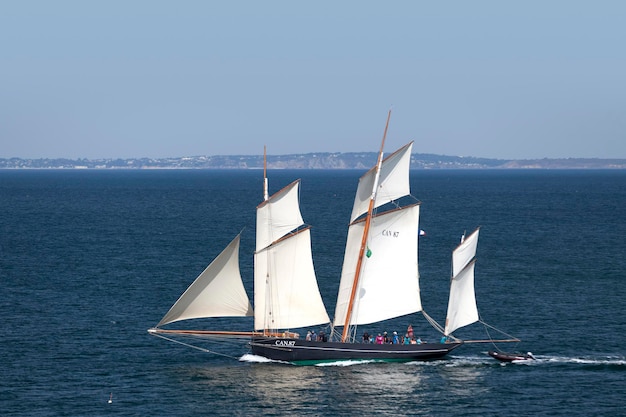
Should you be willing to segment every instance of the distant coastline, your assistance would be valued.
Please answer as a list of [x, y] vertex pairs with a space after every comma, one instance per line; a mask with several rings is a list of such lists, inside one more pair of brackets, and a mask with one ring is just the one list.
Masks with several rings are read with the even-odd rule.
[[[88, 159], [46, 158], [36, 159], [12, 158], [0, 158], [0, 169], [261, 169], [263, 165], [263, 155], [232, 155], [228, 156], [201, 156], [166, 158]], [[414, 153], [411, 160], [411, 169], [626, 169], [626, 159], [576, 158], [550, 159], [523, 159], [517, 160], [451, 156]], [[351, 152], [349, 153], [318, 153], [283, 155], [267, 155], [268, 169], [367, 169], [375, 164], [376, 152]]]

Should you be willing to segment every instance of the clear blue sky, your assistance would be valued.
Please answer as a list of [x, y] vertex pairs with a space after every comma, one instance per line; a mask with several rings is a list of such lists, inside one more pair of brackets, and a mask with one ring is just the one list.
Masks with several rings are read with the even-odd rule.
[[626, 158], [626, 1], [237, 1], [7, 1], [0, 2], [0, 157], [34, 158], [170, 157], [200, 155], [261, 154], [265, 143], [270, 154], [321, 152], [375, 151], [379, 147], [388, 108], [393, 108], [387, 151], [415, 139], [414, 152], [497, 158], [587, 157]]

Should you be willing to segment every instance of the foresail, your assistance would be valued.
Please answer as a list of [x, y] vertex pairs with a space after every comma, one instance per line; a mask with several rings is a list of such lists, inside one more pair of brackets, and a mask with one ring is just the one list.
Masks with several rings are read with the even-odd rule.
[[267, 248], [255, 253], [255, 330], [276, 329], [293, 329], [308, 326], [329, 323], [330, 321], [320, 294], [314, 270], [311, 252], [310, 228], [308, 228], [286, 237]]
[[267, 200], [260, 204], [257, 208], [256, 250], [258, 251], [269, 246], [273, 242], [279, 239], [304, 224], [299, 207], [298, 196], [300, 180], [296, 180], [273, 195]]
[[[413, 141], [400, 149], [383, 160], [381, 168], [376, 200], [375, 207], [378, 207], [399, 198], [410, 194], [409, 173], [412, 146]], [[368, 211], [369, 201], [371, 197], [375, 178], [376, 171], [374, 167], [360, 178], [356, 194], [350, 221], [352, 222], [360, 216]]]
[[[367, 324], [416, 312], [422, 309], [419, 286], [418, 259], [418, 239], [419, 205], [413, 205], [379, 215], [372, 219], [367, 247], [367, 254], [364, 261], [354, 304], [350, 325]], [[352, 224], [349, 228], [339, 292], [335, 312], [334, 325], [344, 326], [357, 263], [364, 223], [360, 221]]]
[[253, 312], [240, 275], [238, 259], [239, 253], [240, 235], [237, 235], [230, 243], [196, 279], [180, 297], [158, 324], [156, 327], [177, 321], [196, 318], [239, 316], [252, 316]]
[[474, 285], [474, 276], [475, 258], [479, 233], [479, 229], [477, 229], [463, 240], [453, 252], [452, 257], [452, 276], [449, 301], [445, 329], [445, 334], [448, 335], [459, 328], [473, 323], [479, 320], [478, 312], [476, 303]]

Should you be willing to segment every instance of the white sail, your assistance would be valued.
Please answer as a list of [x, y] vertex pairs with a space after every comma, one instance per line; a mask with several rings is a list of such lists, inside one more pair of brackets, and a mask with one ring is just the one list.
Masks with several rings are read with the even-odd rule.
[[197, 278], [180, 297], [158, 324], [156, 327], [177, 321], [196, 318], [235, 316], [253, 316], [253, 311], [243, 285], [240, 274], [238, 261], [240, 237], [238, 234], [231, 242]]
[[476, 255], [477, 245], [479, 233], [479, 229], [474, 230], [468, 237], [464, 237], [462, 242], [454, 250], [452, 254], [452, 276], [456, 276]]
[[445, 335], [449, 335], [457, 329], [464, 326], [471, 324], [479, 320], [478, 312], [476, 303], [474, 285], [474, 277], [475, 257], [479, 232], [479, 228], [469, 236], [453, 251], [452, 262], [453, 277], [452, 277], [446, 322], [444, 331]]
[[306, 228], [286, 237], [267, 248], [255, 253], [255, 330], [274, 329], [291, 329], [331, 322], [320, 295], [315, 275], [311, 252], [310, 229]]
[[299, 207], [298, 196], [300, 180], [296, 180], [273, 195], [267, 200], [260, 204], [257, 208], [256, 250], [258, 251], [269, 246], [273, 242], [279, 239], [300, 226], [304, 224]]
[[312, 259], [310, 235], [310, 229], [294, 230], [304, 224], [300, 211], [298, 199], [299, 179], [271, 196], [257, 208], [257, 248], [254, 258], [254, 276], [255, 330], [265, 330], [288, 329], [330, 322], [318, 288]]
[[[376, 199], [375, 206], [376, 208], [399, 198], [410, 194], [409, 172], [411, 153], [413, 142], [411, 142], [386, 158], [382, 162]], [[376, 169], [374, 167], [360, 178], [356, 194], [350, 221], [352, 222], [360, 216], [368, 211], [369, 202], [371, 197], [375, 179]]]
[[[375, 216], [372, 220], [367, 244], [369, 257], [365, 257], [349, 325], [366, 324], [421, 311], [422, 307], [420, 297], [418, 263], [418, 239], [419, 205], [414, 205]], [[353, 223], [349, 228], [339, 292], [335, 312], [334, 325], [339, 326], [345, 325], [348, 305], [352, 288], [364, 226], [364, 221]]]

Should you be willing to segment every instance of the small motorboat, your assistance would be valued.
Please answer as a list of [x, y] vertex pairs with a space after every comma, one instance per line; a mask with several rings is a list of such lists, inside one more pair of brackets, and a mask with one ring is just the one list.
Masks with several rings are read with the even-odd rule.
[[509, 353], [492, 351], [488, 351], [489, 356], [493, 357], [493, 358], [502, 362], [524, 361], [529, 360], [534, 360], [535, 358], [531, 352], [523, 353]]

